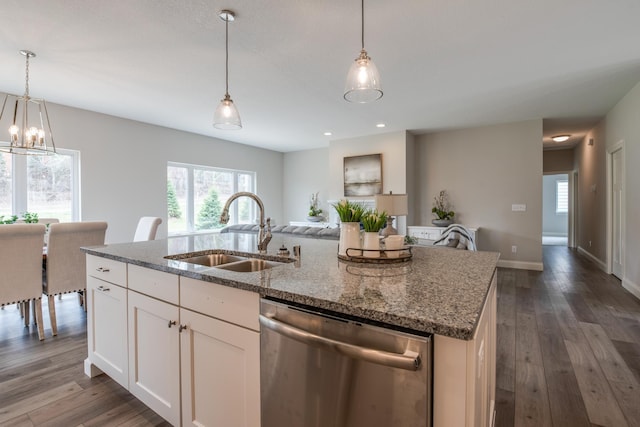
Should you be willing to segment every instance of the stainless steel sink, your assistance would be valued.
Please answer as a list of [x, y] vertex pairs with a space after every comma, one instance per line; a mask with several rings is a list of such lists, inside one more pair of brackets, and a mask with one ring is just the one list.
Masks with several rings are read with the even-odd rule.
[[225, 254], [218, 254], [209, 254], [192, 257], [188, 258], [180, 259], [179, 261], [211, 267], [217, 266], [234, 262], [240, 261], [245, 259], [245, 258], [237, 256]]
[[240, 261], [217, 266], [217, 268], [227, 270], [238, 272], [254, 272], [272, 268], [283, 264], [283, 263], [271, 261], [267, 261], [262, 259], [248, 259]]
[[286, 264], [295, 261], [295, 259], [289, 258], [272, 256], [261, 254], [214, 249], [191, 253], [171, 255], [163, 257], [166, 259], [198, 265], [207, 268], [217, 268], [237, 272], [256, 272]]

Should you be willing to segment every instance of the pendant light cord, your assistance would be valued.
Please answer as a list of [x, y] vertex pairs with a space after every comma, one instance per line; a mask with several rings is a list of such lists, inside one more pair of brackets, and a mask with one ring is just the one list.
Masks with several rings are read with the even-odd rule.
[[229, 67], [228, 62], [229, 64], [228, 51], [228, 29], [229, 17], [227, 13], [225, 21], [225, 37], [226, 41], [225, 50], [225, 76], [226, 82], [225, 97], [229, 98], [228, 87], [228, 81]]
[[361, 0], [361, 40], [362, 50], [364, 50], [364, 0]]

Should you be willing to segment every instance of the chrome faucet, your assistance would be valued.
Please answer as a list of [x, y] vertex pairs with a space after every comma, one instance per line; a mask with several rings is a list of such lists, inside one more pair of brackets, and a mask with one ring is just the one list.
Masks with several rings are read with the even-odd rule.
[[272, 237], [270, 222], [270, 218], [266, 218], [266, 225], [267, 229], [265, 234], [264, 204], [258, 196], [249, 192], [238, 192], [229, 197], [223, 209], [220, 219], [220, 223], [227, 224], [229, 220], [229, 208], [231, 203], [239, 197], [248, 197], [254, 200], [258, 205], [260, 213], [260, 219], [257, 250], [262, 253], [267, 252], [267, 247]]

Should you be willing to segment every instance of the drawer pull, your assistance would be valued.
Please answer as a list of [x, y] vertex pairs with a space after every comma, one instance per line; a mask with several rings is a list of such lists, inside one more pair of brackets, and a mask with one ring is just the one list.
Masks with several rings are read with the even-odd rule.
[[106, 292], [110, 291], [110, 288], [107, 288], [101, 285], [97, 287], [97, 291], [98, 290], [102, 292]]
[[176, 325], [176, 323], [178, 322], [174, 321], [169, 320], [168, 323], [168, 328], [171, 328], [172, 325]]
[[105, 267], [100, 267], [96, 269], [99, 272], [109, 272], [110, 270], [109, 268]]

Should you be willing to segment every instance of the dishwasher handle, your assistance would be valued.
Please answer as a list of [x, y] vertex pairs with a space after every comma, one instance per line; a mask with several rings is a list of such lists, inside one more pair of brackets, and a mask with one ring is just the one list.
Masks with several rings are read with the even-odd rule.
[[363, 347], [335, 340], [325, 337], [317, 335], [282, 322], [282, 321], [260, 314], [259, 319], [261, 325], [282, 335], [303, 343], [319, 347], [336, 352], [349, 357], [385, 366], [412, 371], [417, 371], [421, 364], [420, 355], [416, 352], [407, 349], [403, 354]]

